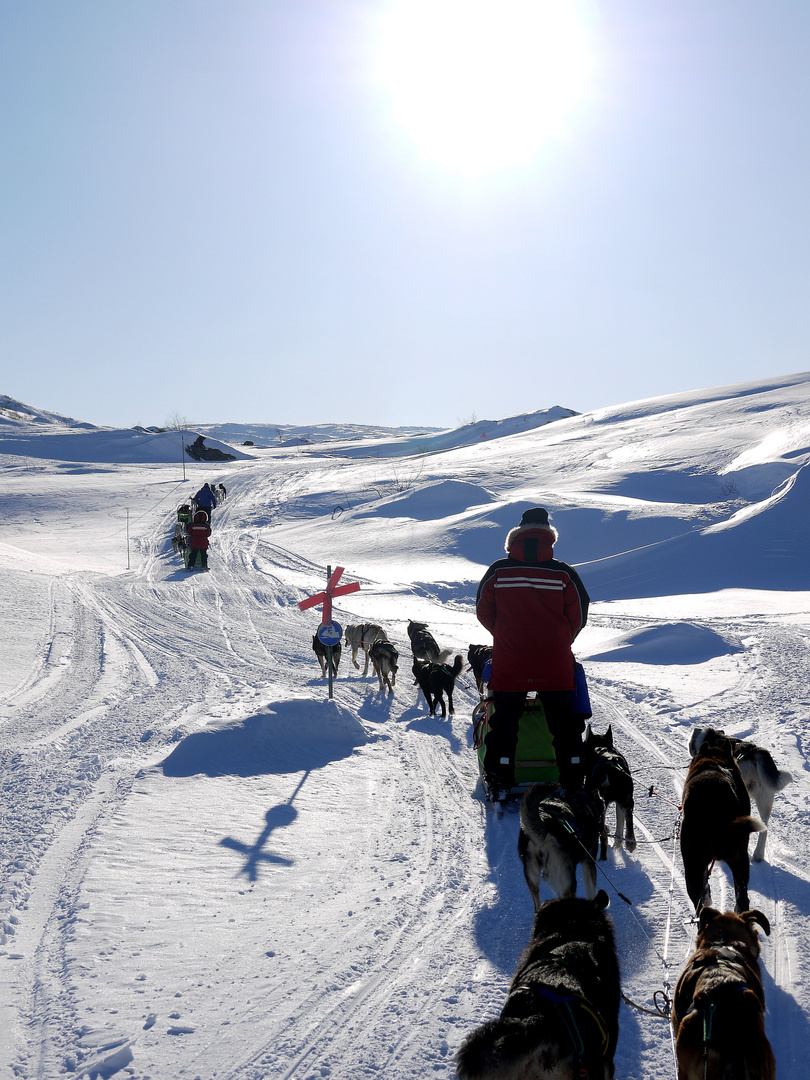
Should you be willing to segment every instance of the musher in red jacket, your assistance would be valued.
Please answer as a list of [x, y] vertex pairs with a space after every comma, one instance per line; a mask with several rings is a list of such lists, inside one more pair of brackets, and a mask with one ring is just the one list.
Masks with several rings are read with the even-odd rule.
[[208, 523], [208, 516], [202, 509], [195, 513], [193, 522], [189, 527], [187, 533], [188, 554], [187, 569], [192, 570], [199, 554], [202, 569], [207, 569], [207, 554], [211, 529]]
[[575, 569], [552, 556], [557, 535], [544, 508], [537, 507], [524, 512], [519, 525], [508, 533], [505, 546], [508, 556], [492, 564], [480, 582], [476, 603], [477, 618], [493, 635], [492, 671], [489, 686], [493, 700], [493, 712], [485, 742], [484, 768], [493, 801], [501, 801], [513, 785], [518, 728], [528, 692], [534, 691], [542, 703], [554, 745], [562, 787], [571, 789], [583, 785], [584, 777], [581, 755], [585, 717], [574, 712], [575, 662], [570, 646], [586, 622], [590, 599]]

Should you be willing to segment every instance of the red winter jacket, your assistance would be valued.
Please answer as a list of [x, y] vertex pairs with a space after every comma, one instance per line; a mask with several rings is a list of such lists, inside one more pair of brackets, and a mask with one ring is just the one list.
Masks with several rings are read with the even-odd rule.
[[191, 549], [200, 550], [206, 550], [209, 545], [208, 539], [211, 534], [211, 530], [207, 523], [195, 521], [188, 529], [187, 534], [188, 544]]
[[512, 529], [507, 538], [508, 557], [491, 565], [480, 582], [476, 603], [477, 618], [493, 635], [492, 675], [489, 684], [491, 690], [514, 691], [565, 691], [574, 689], [575, 684], [572, 642], [586, 623], [589, 597], [576, 571], [566, 563], [553, 558], [554, 532], [538, 525]]

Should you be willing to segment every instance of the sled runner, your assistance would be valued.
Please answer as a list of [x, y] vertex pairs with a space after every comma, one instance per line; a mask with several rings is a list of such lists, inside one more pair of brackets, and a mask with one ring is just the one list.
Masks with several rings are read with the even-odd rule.
[[[554, 747], [542, 704], [530, 695], [520, 720], [515, 761], [515, 781], [509, 796], [521, 796], [530, 784], [536, 782], [558, 783], [559, 776]], [[483, 765], [485, 749], [484, 743], [493, 709], [493, 703], [491, 698], [478, 704], [473, 711], [473, 738], [478, 760], [479, 770], [487, 797], [490, 802], [489, 793]]]

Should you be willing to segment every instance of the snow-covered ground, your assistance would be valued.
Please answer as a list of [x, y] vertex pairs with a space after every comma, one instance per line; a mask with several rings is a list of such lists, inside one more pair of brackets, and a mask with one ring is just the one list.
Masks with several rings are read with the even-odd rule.
[[[470, 440], [470, 425], [416, 448], [405, 435], [286, 450], [250, 448], [251, 456], [219, 465], [179, 461], [176, 432], [133, 463], [135, 436], [5, 409], [2, 423], [0, 747], [2, 826], [0, 882], [0, 1076], [342, 1080], [453, 1077], [455, 1050], [472, 1027], [497, 1014], [532, 921], [532, 906], [516, 853], [517, 816], [495, 819], [482, 800], [469, 720], [476, 697], [470, 674], [460, 677], [454, 718], [430, 719], [412, 684], [406, 621], [423, 618], [443, 646], [460, 650], [489, 638], [473, 616], [475, 585], [527, 505], [545, 504], [561, 534], [556, 554], [577, 566], [595, 602], [577, 649], [589, 676], [597, 730], [610, 724], [636, 775], [637, 852], [612, 851], [604, 868], [628, 999], [650, 1011], [655, 993], [673, 985], [694, 937], [674, 833], [692, 726], [710, 724], [766, 745], [795, 779], [776, 800], [765, 862], [752, 866], [751, 897], [773, 924], [763, 947], [768, 1030], [781, 1075], [805, 1076], [810, 1020], [810, 864], [807, 719], [810, 708], [810, 374], [663, 398], [541, 424], [501, 421]], [[336, 602], [338, 622], [379, 621], [401, 651], [400, 679], [391, 697], [343, 658], [331, 701], [310, 647], [320, 612], [298, 608], [338, 564], [362, 589]], [[667, 1022], [623, 1004], [616, 1073], [625, 1080], [668, 1080], [676, 1075]], [[226, 483], [229, 497], [215, 513], [210, 573], [188, 575], [170, 546], [177, 506], [206, 480]], [[715, 903], [733, 905], [729, 880], [722, 866], [711, 874]]]

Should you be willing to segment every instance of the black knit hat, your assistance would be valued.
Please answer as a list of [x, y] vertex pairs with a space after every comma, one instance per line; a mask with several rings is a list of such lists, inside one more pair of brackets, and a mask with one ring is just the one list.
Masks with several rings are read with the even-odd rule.
[[534, 507], [524, 512], [521, 518], [520, 527], [535, 526], [549, 528], [549, 522], [548, 511], [542, 507]]

